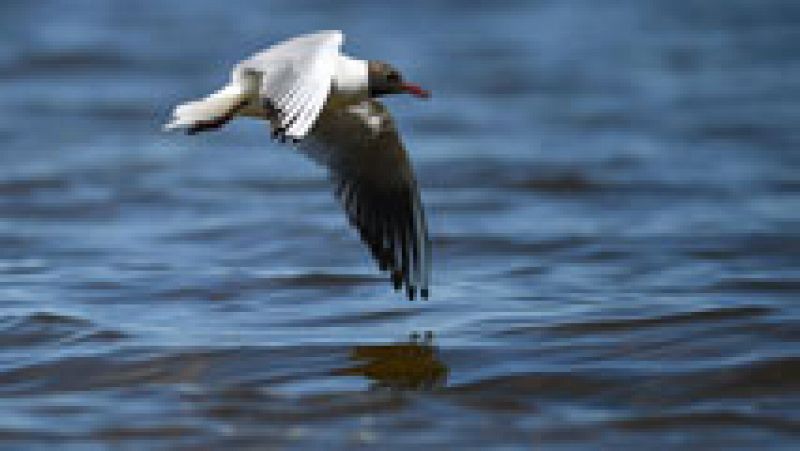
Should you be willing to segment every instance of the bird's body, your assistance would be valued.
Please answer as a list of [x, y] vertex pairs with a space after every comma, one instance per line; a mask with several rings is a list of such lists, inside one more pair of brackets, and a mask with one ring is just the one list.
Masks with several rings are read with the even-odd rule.
[[[368, 79], [367, 70], [368, 62], [339, 54], [334, 63], [334, 70], [331, 80], [331, 88], [325, 101], [325, 106], [334, 107], [346, 107], [368, 99]], [[261, 101], [259, 89], [246, 89], [240, 89], [246, 93], [243, 97], [248, 99], [248, 103], [238, 114], [242, 116], [263, 119], [274, 122], [277, 118], [273, 111]], [[248, 86], [248, 81], [243, 82], [233, 82], [234, 85]], [[255, 80], [254, 84], [258, 85], [261, 81]]]
[[398, 72], [385, 63], [356, 59], [340, 53], [344, 35], [337, 31], [325, 31], [302, 36], [280, 43], [237, 64], [227, 85], [206, 98], [177, 106], [167, 129], [185, 129], [189, 134], [218, 128], [238, 116], [262, 119], [270, 123], [274, 138], [296, 143], [299, 150], [318, 163], [327, 167], [351, 224], [357, 229], [381, 268], [390, 272], [395, 288], [406, 287], [409, 299], [413, 299], [418, 289], [424, 299], [428, 295], [430, 250], [424, 214], [412, 168], [389, 111], [374, 97], [404, 91], [424, 98], [428, 93], [416, 86], [403, 82]]

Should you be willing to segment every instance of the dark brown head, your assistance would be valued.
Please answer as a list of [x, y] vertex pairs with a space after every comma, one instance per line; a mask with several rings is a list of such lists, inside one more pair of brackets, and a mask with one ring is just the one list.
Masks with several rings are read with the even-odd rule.
[[405, 82], [400, 72], [392, 66], [383, 62], [370, 60], [368, 63], [368, 72], [369, 96], [374, 98], [390, 94], [399, 94], [406, 93], [421, 98], [426, 98], [430, 97], [430, 92], [415, 84]]

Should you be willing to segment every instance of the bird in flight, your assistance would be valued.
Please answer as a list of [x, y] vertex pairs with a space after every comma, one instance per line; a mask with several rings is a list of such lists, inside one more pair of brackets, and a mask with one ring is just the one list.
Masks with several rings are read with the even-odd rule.
[[385, 95], [406, 93], [421, 98], [429, 98], [429, 92], [414, 84], [406, 82], [399, 71], [387, 63], [353, 58], [341, 53], [344, 36], [341, 31], [320, 31], [283, 41], [237, 64], [227, 85], [205, 98], [177, 105], [165, 130], [180, 129], [189, 134], [218, 129], [238, 116], [264, 119], [270, 124], [273, 138], [293, 145], [304, 154], [328, 169], [339, 198], [353, 227], [357, 229], [382, 271], [388, 271], [395, 289], [405, 288], [408, 300], [414, 300], [418, 291], [423, 300], [429, 296], [430, 262], [430, 246], [425, 217], [412, 167], [391, 116], [386, 108], [377, 98]]

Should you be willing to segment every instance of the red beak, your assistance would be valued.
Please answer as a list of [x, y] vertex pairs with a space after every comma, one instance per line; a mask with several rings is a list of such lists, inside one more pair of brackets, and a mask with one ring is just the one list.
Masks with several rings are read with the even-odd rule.
[[431, 95], [429, 91], [424, 89], [418, 85], [410, 83], [401, 83], [401, 89], [406, 92], [416, 97], [421, 98], [429, 98]]

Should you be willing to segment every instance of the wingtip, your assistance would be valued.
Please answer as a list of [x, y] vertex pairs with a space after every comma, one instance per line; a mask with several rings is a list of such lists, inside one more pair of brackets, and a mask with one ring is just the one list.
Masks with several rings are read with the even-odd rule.
[[393, 271], [391, 276], [393, 287], [395, 291], [399, 291], [402, 286], [403, 276], [401, 271]]

